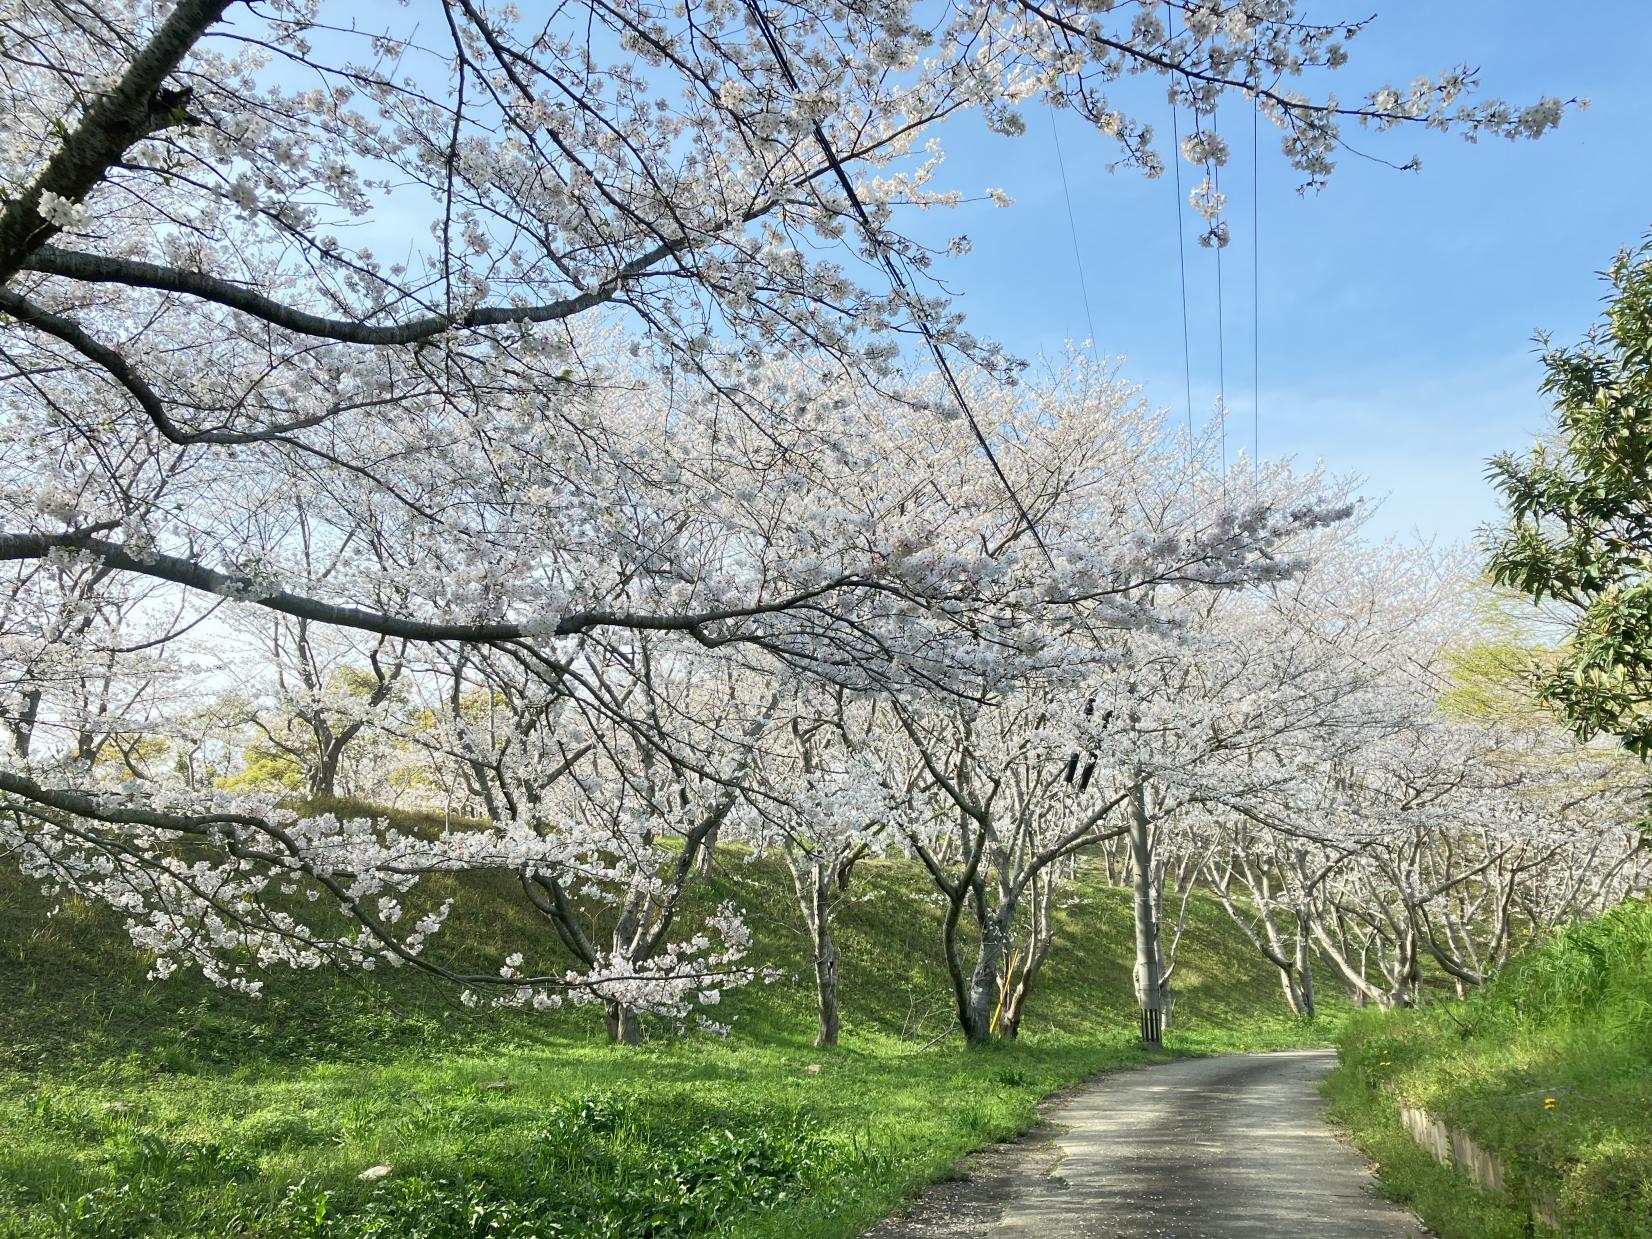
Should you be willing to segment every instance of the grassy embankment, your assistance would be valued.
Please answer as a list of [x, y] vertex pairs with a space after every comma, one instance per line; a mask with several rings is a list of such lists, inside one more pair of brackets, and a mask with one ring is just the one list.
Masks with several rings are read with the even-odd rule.
[[[837, 1051], [814, 1050], [811, 979], [783, 870], [724, 855], [709, 900], [732, 899], [747, 910], [757, 961], [777, 964], [786, 980], [729, 992], [717, 1014], [735, 1024], [728, 1040], [654, 1026], [640, 1050], [608, 1047], [597, 1010], [474, 1013], [459, 1006], [451, 992], [407, 976], [271, 975], [261, 1001], [221, 993], [192, 976], [152, 982], [111, 914], [71, 903], [56, 917], [13, 873], [0, 882], [0, 1235], [381, 1236], [799, 1236], [852, 1236], [972, 1148], [1023, 1129], [1040, 1097], [1098, 1070], [1142, 1061], [1134, 1042], [1127, 893], [1085, 880], [1060, 918], [1060, 940], [1028, 1010], [1021, 1043], [970, 1052], [957, 1043], [938, 954], [939, 909], [914, 868], [893, 860], [856, 870], [857, 899], [840, 914], [845, 1039]], [[1274, 971], [1249, 950], [1213, 903], [1195, 901], [1183, 950], [1172, 1052], [1270, 1048], [1329, 1039], [1332, 1030], [1286, 1020]], [[466, 901], [442, 935], [494, 964], [517, 943], [552, 939], [503, 885], [493, 900]], [[382, 1181], [360, 1181], [361, 1170], [390, 1165]]]
[[[1596, 1239], [1652, 1238], [1652, 902], [1626, 903], [1599, 921], [1574, 926], [1520, 957], [1468, 1002], [1394, 1014], [1361, 1013], [1343, 1026], [1340, 1066], [1329, 1082], [1333, 1117], [1349, 1126], [1356, 1140], [1379, 1164], [1387, 1191], [1412, 1205], [1444, 1239], [1511, 1239], [1528, 1234], [1526, 1202], [1534, 1192], [1555, 1202], [1565, 1234]], [[1396, 1115], [1400, 1099], [1430, 1111], [1499, 1156], [1512, 1183], [1501, 1200], [1468, 1188], [1456, 1171], [1435, 1165], [1402, 1131]]]

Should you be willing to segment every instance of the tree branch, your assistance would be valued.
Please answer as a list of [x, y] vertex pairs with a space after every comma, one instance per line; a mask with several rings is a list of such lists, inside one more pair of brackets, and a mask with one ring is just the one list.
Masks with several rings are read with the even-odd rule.
[[625, 263], [593, 288], [574, 296], [533, 306], [479, 307], [458, 318], [434, 315], [395, 324], [377, 325], [350, 319], [328, 318], [286, 305], [245, 286], [216, 276], [134, 259], [114, 258], [42, 245], [22, 263], [24, 269], [81, 281], [180, 293], [220, 304], [296, 334], [354, 344], [381, 346], [411, 345], [432, 338], [449, 329], [564, 320], [612, 300], [627, 281], [646, 272], [663, 259], [689, 246], [687, 236], [665, 240]]
[[111, 569], [144, 575], [315, 622], [416, 641], [459, 641], [494, 643], [574, 635], [601, 628], [699, 633], [707, 625], [783, 612], [841, 589], [877, 588], [876, 582], [846, 575], [771, 602], [674, 615], [593, 610], [571, 612], [553, 623], [540, 624], [504, 621], [471, 623], [417, 619], [328, 602], [264, 585], [250, 574], [222, 572], [181, 557], [155, 552], [138, 557], [120, 545], [75, 531], [58, 534], [0, 534], [0, 562], [44, 558], [57, 551], [73, 551], [91, 555]]
[[220, 19], [231, 0], [180, 0], [111, 90], [97, 97], [33, 183], [0, 211], [0, 283], [10, 281], [28, 257], [60, 230], [39, 212], [42, 193], [50, 193], [78, 204], [133, 144], [152, 133], [181, 121], [181, 100], [173, 102], [158, 94], [163, 83], [209, 27]]

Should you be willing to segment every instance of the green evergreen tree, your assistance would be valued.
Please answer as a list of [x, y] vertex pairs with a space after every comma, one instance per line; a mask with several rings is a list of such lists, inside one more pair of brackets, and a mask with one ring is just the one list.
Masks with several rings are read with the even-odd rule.
[[1642, 758], [1652, 754], [1652, 242], [1619, 254], [1606, 275], [1613, 289], [1604, 318], [1576, 347], [1545, 351], [1543, 390], [1554, 399], [1558, 432], [1521, 457], [1507, 452], [1492, 459], [1488, 474], [1503, 496], [1507, 513], [1501, 525], [1489, 532], [1490, 577], [1539, 601], [1555, 600], [1573, 611], [1570, 632], [1554, 664], [1534, 671], [1540, 698], [1563, 715], [1580, 738], [1613, 734]]

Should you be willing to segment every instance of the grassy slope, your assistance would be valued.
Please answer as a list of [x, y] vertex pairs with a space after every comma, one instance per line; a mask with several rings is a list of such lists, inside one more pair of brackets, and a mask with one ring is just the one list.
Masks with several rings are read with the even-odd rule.
[[[1388, 1015], [1365, 1013], [1344, 1026], [1341, 1065], [1330, 1081], [1333, 1116], [1349, 1125], [1358, 1141], [1381, 1165], [1390, 1192], [1413, 1203], [1444, 1239], [1488, 1239], [1527, 1234], [1524, 1200], [1533, 1189], [1556, 1199], [1567, 1235], [1601, 1237], [1652, 1237], [1652, 902], [1624, 904], [1600, 921], [1575, 926], [1517, 960], [1470, 1002]], [[1476, 1141], [1496, 1152], [1515, 1178], [1506, 1201], [1467, 1191], [1454, 1172], [1435, 1166], [1400, 1132], [1395, 1099], [1405, 1099], [1469, 1131]]]
[[[640, 1051], [609, 1048], [594, 1010], [474, 1014], [455, 1005], [452, 993], [408, 978], [273, 975], [260, 1002], [220, 993], [189, 976], [147, 983], [144, 964], [107, 913], [72, 905], [44, 920], [42, 901], [12, 876], [0, 890], [0, 1048], [0, 1235], [77, 1234], [303, 1235], [853, 1235], [973, 1147], [1025, 1127], [1039, 1098], [1096, 1070], [1142, 1060], [1131, 1034], [1129, 905], [1124, 893], [1085, 881], [1061, 918], [1060, 937], [1017, 1044], [969, 1053], [957, 1044], [938, 954], [939, 909], [910, 865], [890, 861], [857, 869], [858, 898], [840, 914], [845, 1044], [835, 1052], [814, 1051], [812, 993], [785, 875], [770, 865], [724, 857], [710, 896], [743, 905], [755, 932], [754, 956], [785, 971], [782, 982], [729, 993], [718, 1013], [736, 1026], [728, 1041], [656, 1027]], [[1173, 1051], [1270, 1048], [1329, 1036], [1285, 1019], [1273, 970], [1249, 952], [1214, 904], [1195, 901], [1183, 950]], [[550, 938], [504, 890], [443, 930], [496, 961], [515, 942]], [[382, 1183], [359, 1182], [359, 1171], [383, 1163], [395, 1168]]]

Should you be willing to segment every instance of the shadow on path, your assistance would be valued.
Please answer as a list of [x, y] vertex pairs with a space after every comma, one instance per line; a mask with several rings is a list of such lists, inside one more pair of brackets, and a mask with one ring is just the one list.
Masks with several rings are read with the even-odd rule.
[[975, 1154], [966, 1179], [925, 1190], [905, 1213], [869, 1231], [866, 1239], [932, 1239], [943, 1236], [1001, 1239], [1282, 1239], [1409, 1239], [1427, 1233], [1409, 1212], [1372, 1194], [1373, 1173], [1361, 1155], [1338, 1139], [1324, 1120], [1316, 1083], [1335, 1062], [1334, 1050], [1313, 1050], [1181, 1060], [1114, 1074], [1051, 1107], [1044, 1123], [1020, 1141]]

